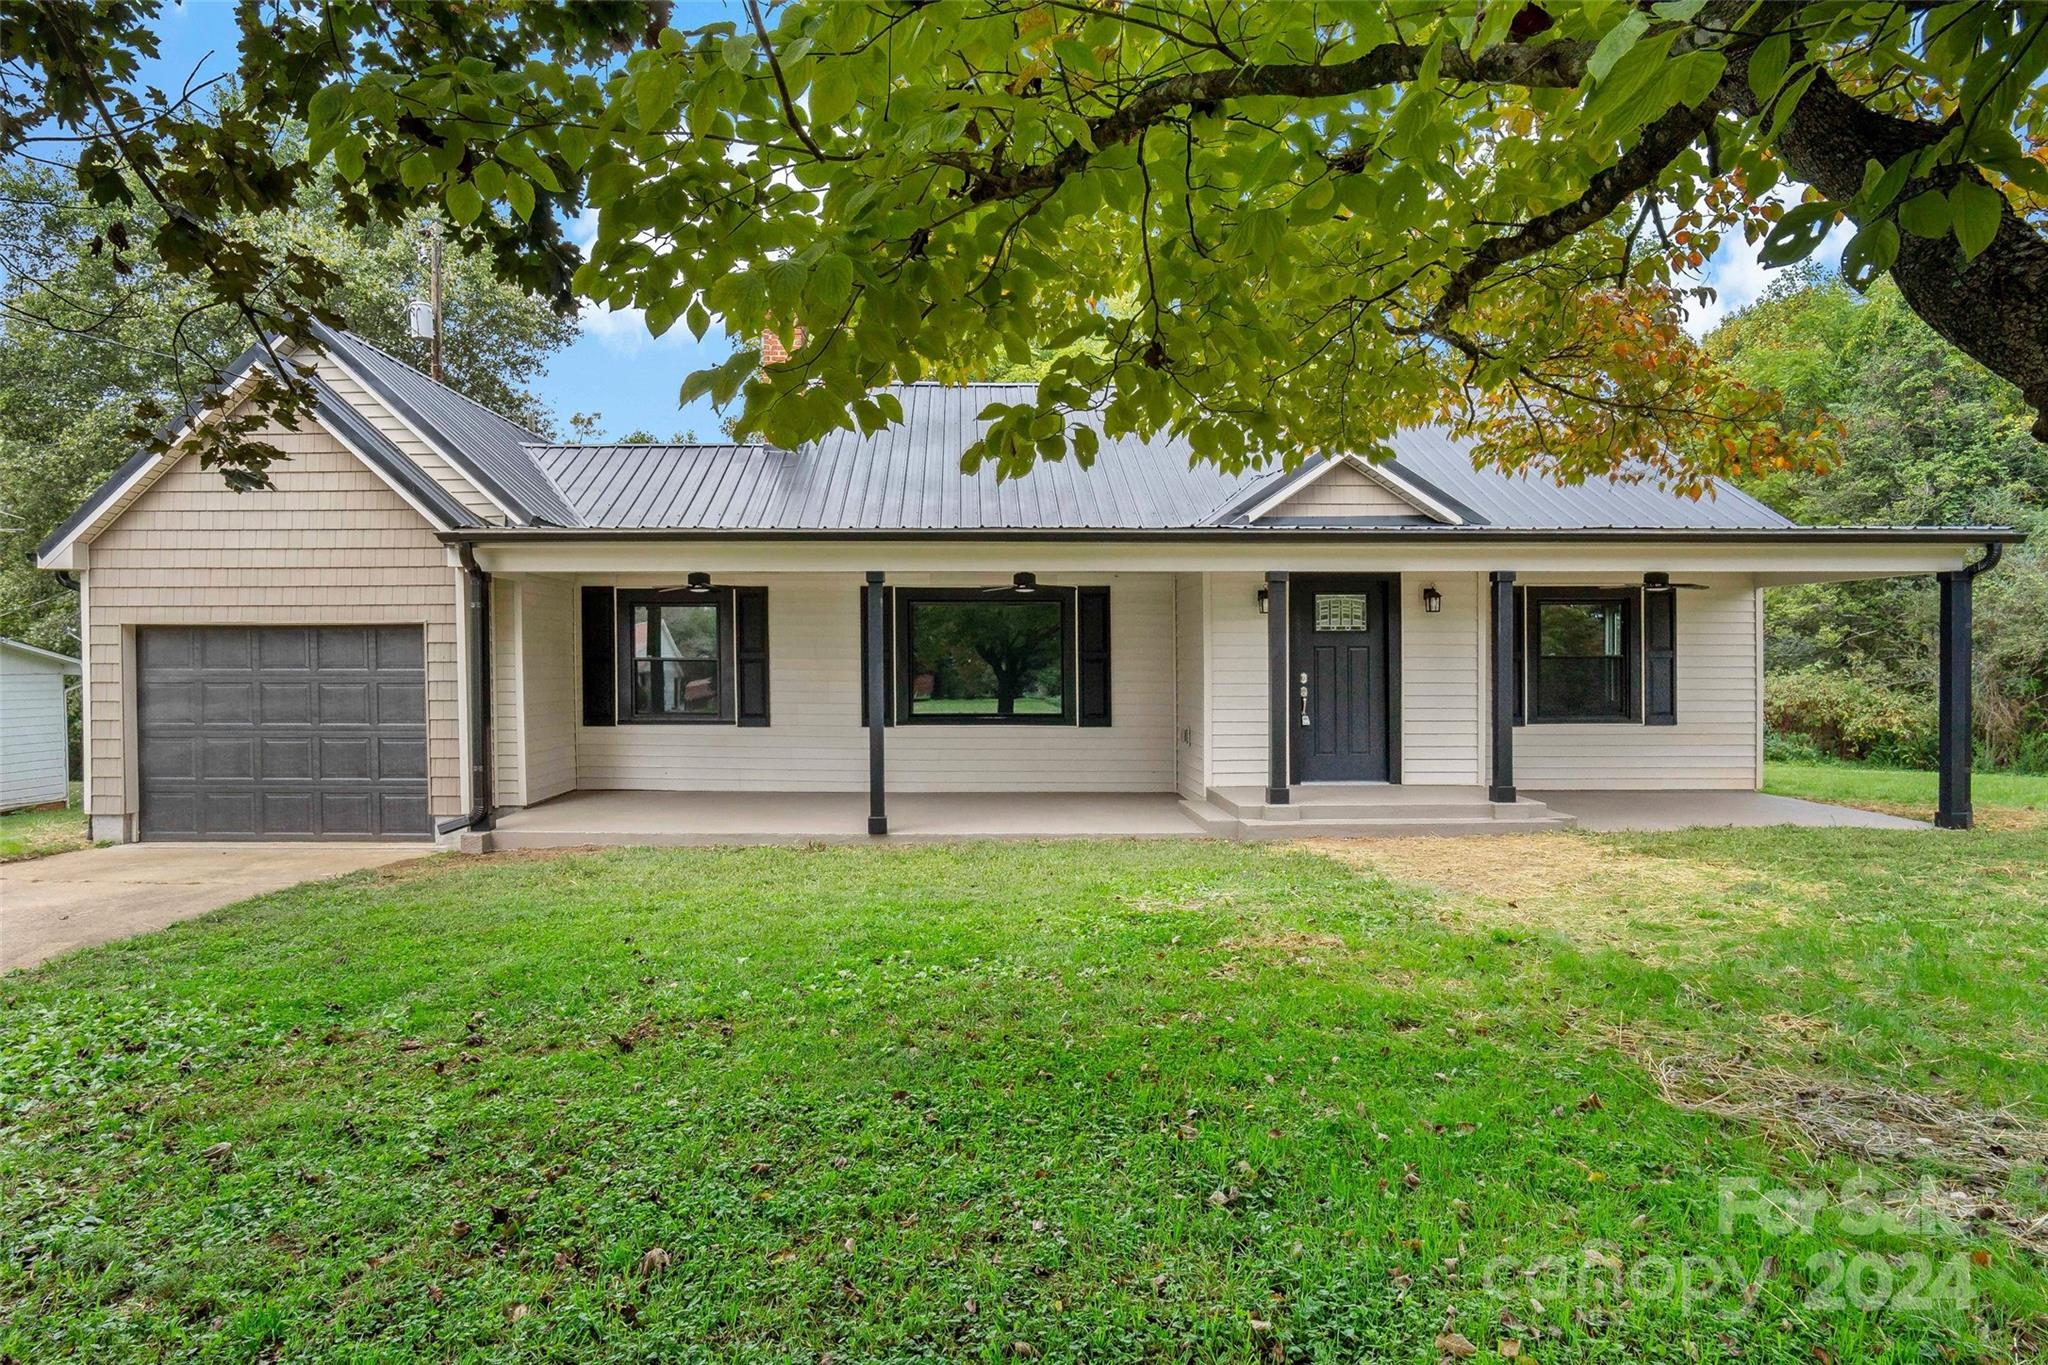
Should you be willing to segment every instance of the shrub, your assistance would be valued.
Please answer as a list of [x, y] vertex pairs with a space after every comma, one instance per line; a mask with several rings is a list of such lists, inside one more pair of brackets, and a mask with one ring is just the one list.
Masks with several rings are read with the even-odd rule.
[[1784, 749], [1796, 748], [1834, 759], [1872, 761], [1904, 767], [1924, 768], [1933, 765], [1937, 752], [1937, 729], [1933, 706], [1924, 698], [1901, 689], [1869, 681], [1838, 670], [1810, 667], [1766, 677], [1765, 722]]

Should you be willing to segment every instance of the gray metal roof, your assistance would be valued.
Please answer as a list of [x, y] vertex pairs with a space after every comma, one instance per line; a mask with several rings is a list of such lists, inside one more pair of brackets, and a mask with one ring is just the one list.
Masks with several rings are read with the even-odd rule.
[[535, 465], [526, 448], [544, 438], [437, 381], [412, 366], [352, 334], [315, 324], [316, 338], [381, 399], [455, 463], [473, 481], [523, 521], [566, 526], [580, 525], [573, 510]]
[[[990, 468], [970, 475], [960, 470], [960, 455], [986, 426], [976, 415], [992, 401], [1018, 401], [1034, 388], [1027, 384], [912, 385], [890, 389], [903, 405], [904, 422], [870, 436], [838, 431], [791, 452], [757, 445], [532, 445], [528, 455], [571, 505], [579, 525], [593, 528], [779, 530], [1141, 530], [1359, 525], [1346, 519], [1246, 519], [1244, 513], [1288, 482], [1307, 478], [1319, 461], [1288, 472], [1262, 471], [1233, 475], [1196, 460], [1184, 440], [1104, 437], [1092, 467], [1072, 459], [1041, 463], [1019, 478], [999, 482]], [[1648, 485], [1603, 481], [1568, 487], [1472, 467], [1469, 448], [1441, 428], [1415, 428], [1395, 436], [1393, 470], [1457, 509], [1469, 524], [1516, 529], [1772, 529], [1792, 523], [1736, 489], [1720, 486], [1716, 497], [1694, 501]], [[1429, 524], [1420, 517], [1386, 519], [1386, 524]]]

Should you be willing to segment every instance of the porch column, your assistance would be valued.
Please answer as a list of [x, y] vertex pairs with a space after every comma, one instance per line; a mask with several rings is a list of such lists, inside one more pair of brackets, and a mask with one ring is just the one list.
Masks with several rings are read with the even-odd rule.
[[492, 577], [475, 559], [473, 546], [465, 541], [458, 550], [467, 585], [467, 644], [471, 811], [469, 829], [482, 834], [494, 829], [493, 754], [491, 706], [492, 690], [491, 664], [493, 647], [491, 635]]
[[1289, 804], [1290, 682], [1288, 663], [1289, 575], [1285, 572], [1268, 572], [1267, 577], [1269, 676], [1269, 770], [1265, 799], [1268, 804]]
[[1520, 681], [1516, 676], [1514, 642], [1515, 572], [1494, 570], [1490, 576], [1490, 644], [1492, 700], [1490, 726], [1492, 773], [1488, 796], [1492, 802], [1513, 802], [1517, 799], [1513, 763], [1514, 700]]
[[867, 828], [871, 836], [887, 835], [888, 829], [885, 806], [885, 734], [887, 679], [886, 674], [884, 573], [870, 570], [864, 577], [868, 587], [865, 667], [868, 699], [867, 717], [869, 752], [869, 810]]
[[1937, 574], [1940, 608], [1938, 684], [1938, 801], [1935, 825], [1948, 829], [1969, 829], [1973, 823], [1971, 784], [1972, 754], [1972, 586], [1974, 573], [1968, 569]]

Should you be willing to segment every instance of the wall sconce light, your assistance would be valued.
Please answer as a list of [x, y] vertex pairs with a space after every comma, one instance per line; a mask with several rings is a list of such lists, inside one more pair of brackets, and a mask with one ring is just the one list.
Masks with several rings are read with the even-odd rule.
[[1261, 588], [1256, 591], [1257, 608], [1261, 615], [1269, 614], [1270, 606], [1268, 589]]
[[1433, 614], [1441, 612], [1443, 601], [1440, 591], [1435, 586], [1426, 586], [1421, 593], [1425, 612]]

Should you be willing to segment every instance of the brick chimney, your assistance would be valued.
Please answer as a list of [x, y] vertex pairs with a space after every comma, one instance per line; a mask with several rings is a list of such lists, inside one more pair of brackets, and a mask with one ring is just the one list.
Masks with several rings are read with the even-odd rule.
[[790, 347], [786, 347], [772, 327], [764, 329], [761, 338], [761, 363], [764, 368], [788, 362], [792, 350], [799, 350], [805, 345], [807, 333], [799, 323], [794, 330]]

